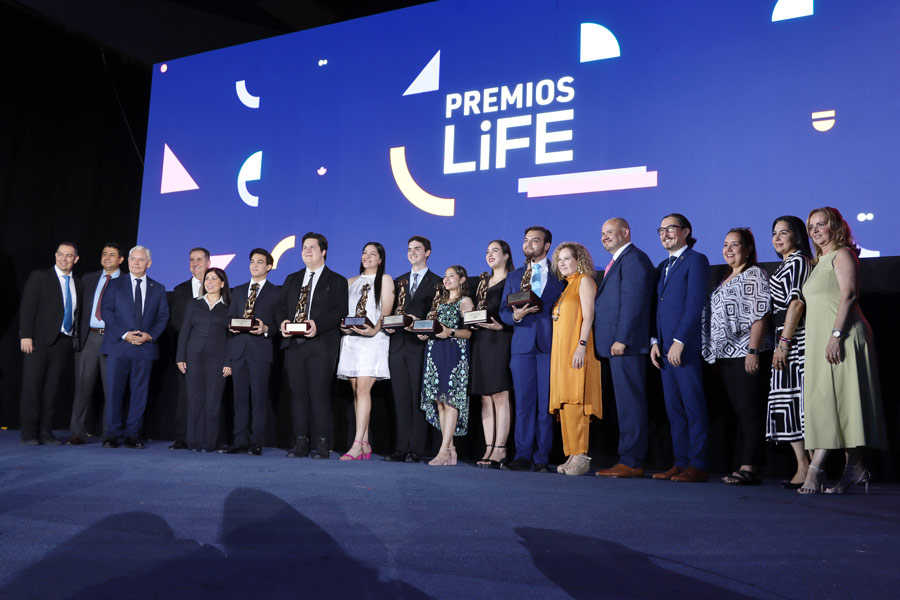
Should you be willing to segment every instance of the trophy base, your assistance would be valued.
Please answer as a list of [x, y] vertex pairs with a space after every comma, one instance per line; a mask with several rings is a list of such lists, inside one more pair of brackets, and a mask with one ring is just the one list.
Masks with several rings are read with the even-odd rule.
[[293, 322], [285, 324], [284, 328], [287, 333], [294, 335], [304, 335], [310, 331], [310, 325], [308, 321], [304, 321], [300, 322]]
[[342, 326], [345, 328], [364, 328], [367, 326], [374, 327], [374, 324], [366, 317], [349, 316], [342, 319]]
[[541, 299], [532, 291], [527, 291], [525, 292], [520, 292], [509, 294], [507, 297], [507, 306], [512, 307], [520, 307], [528, 304], [532, 306], [537, 306], [543, 311], [543, 305]]
[[484, 323], [489, 323], [491, 319], [490, 318], [487, 310], [474, 310], [463, 313], [463, 324], [466, 326], [471, 326]]
[[402, 314], [395, 315], [387, 315], [382, 318], [382, 328], [405, 328], [409, 326], [413, 323], [413, 319], [410, 315]]
[[256, 327], [256, 319], [252, 318], [231, 318], [229, 322], [229, 328], [235, 331], [244, 332], [248, 332]]
[[432, 336], [441, 331], [442, 331], [442, 327], [439, 321], [435, 319], [424, 319], [420, 320], [414, 321], [411, 327], [412, 332], [421, 335]]

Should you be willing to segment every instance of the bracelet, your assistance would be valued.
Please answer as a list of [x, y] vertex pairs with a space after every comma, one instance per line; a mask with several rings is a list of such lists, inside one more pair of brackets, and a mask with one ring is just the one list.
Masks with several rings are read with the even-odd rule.
[[785, 343], [788, 348], [790, 347], [792, 343], [792, 339], [781, 336], [778, 337], [779, 341]]

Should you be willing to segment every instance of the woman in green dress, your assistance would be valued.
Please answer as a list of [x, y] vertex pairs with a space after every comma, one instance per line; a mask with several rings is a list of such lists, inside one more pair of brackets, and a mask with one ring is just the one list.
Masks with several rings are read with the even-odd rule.
[[886, 438], [872, 332], [858, 305], [859, 283], [859, 263], [854, 248], [849, 226], [837, 209], [826, 207], [812, 210], [807, 221], [807, 229], [816, 249], [816, 266], [801, 289], [806, 307], [805, 387], [805, 447], [815, 451], [805, 482], [798, 492], [802, 494], [822, 493], [824, 487], [826, 458], [831, 450], [843, 449], [846, 457], [845, 469], [839, 482], [824, 492], [843, 493], [858, 484], [864, 485], [867, 492], [870, 475], [863, 462], [863, 447], [882, 447]]

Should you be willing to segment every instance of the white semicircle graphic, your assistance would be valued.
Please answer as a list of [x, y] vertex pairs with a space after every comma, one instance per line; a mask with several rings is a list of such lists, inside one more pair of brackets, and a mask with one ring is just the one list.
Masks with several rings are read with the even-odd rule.
[[440, 216], [454, 216], [455, 199], [435, 196], [422, 189], [415, 181], [409, 171], [405, 155], [405, 147], [395, 147], [390, 149], [390, 159], [391, 169], [396, 183], [401, 192], [414, 206], [428, 213]]
[[244, 203], [252, 207], [258, 207], [259, 197], [250, 193], [247, 188], [247, 182], [260, 180], [261, 174], [262, 151], [258, 151], [246, 159], [239, 172], [237, 182], [237, 187], [239, 195]]
[[773, 22], [788, 20], [803, 17], [814, 15], [814, 0], [778, 0], [773, 10], [771, 20]]
[[243, 104], [249, 108], [256, 109], [260, 106], [260, 96], [254, 96], [248, 92], [245, 79], [235, 82], [236, 92], [238, 97], [242, 104]]
[[296, 235], [290, 235], [278, 242], [271, 252], [273, 259], [273, 265], [272, 270], [277, 269], [279, 261], [284, 252], [295, 247], [296, 239]]
[[619, 44], [615, 36], [610, 30], [603, 26], [595, 23], [582, 23], [580, 27], [580, 63], [588, 62], [605, 59], [619, 57], [621, 53]]

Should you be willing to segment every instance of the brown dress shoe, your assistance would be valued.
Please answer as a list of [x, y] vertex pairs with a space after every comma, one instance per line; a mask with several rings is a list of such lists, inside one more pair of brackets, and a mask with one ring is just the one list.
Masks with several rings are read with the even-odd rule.
[[85, 440], [79, 436], [77, 435], [73, 435], [68, 439], [67, 444], [72, 445], [83, 445], [85, 444]]
[[660, 473], [656, 473], [652, 475], [652, 479], [663, 480], [670, 480], [675, 476], [680, 474], [685, 470], [680, 467], [674, 466], [667, 471]]
[[618, 478], [642, 478], [644, 474], [644, 470], [642, 467], [634, 468], [620, 463], [608, 469], [598, 470], [596, 473], [597, 476]]
[[681, 473], [671, 477], [671, 481], [684, 482], [708, 482], [708, 473], [705, 471], [697, 469], [692, 466], [690, 466]]

